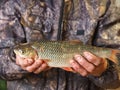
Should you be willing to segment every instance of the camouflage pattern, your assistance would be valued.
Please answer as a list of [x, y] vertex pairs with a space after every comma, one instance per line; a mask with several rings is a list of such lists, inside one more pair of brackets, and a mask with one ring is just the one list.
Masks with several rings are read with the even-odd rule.
[[94, 44], [100, 46], [104, 46], [116, 48], [120, 48], [120, 11], [119, 13], [120, 7], [120, 0], [111, 0], [111, 4], [106, 12], [106, 13], [99, 22], [96, 33], [95, 38], [96, 36], [94, 43]]
[[106, 88], [114, 88], [118, 86], [119, 78], [115, 69], [113, 68], [107, 70], [99, 77], [87, 76], [89, 77], [83, 77], [78, 74], [67, 72], [63, 70], [54, 68], [50, 70], [43, 72], [38, 75], [33, 74], [23, 70], [20, 67], [10, 60], [9, 55], [9, 48], [19, 43], [29, 42], [43, 39], [52, 40], [79, 40], [87, 44], [91, 44], [100, 46], [106, 45], [104, 46], [111, 45], [119, 45], [119, 32], [120, 34], [119, 27], [119, 4], [114, 0], [64, 0], [66, 1], [60, 0], [0, 0], [0, 77], [4, 79], [8, 80], [8, 90], [102, 90]]

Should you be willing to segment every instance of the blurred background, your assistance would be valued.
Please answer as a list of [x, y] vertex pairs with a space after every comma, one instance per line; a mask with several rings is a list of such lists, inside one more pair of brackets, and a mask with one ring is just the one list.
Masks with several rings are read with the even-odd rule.
[[7, 85], [5, 80], [0, 79], [0, 90], [7, 90], [6, 85]]

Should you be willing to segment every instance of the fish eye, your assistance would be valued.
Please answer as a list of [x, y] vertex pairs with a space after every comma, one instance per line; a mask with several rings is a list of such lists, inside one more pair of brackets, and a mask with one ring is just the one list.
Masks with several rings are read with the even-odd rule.
[[22, 51], [23, 54], [26, 52]]
[[26, 53], [22, 50], [20, 50], [18, 51], [22, 54]]

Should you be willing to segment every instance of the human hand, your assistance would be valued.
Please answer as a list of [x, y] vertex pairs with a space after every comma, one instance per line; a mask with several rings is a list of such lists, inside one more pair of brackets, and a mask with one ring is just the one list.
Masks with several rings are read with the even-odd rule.
[[50, 67], [42, 60], [37, 59], [39, 60], [35, 60], [27, 58], [23, 58], [18, 55], [16, 55], [16, 65], [17, 63], [20, 67], [21, 65], [21, 68], [28, 71], [28, 72], [32, 72], [36, 74], [37, 74], [43, 71], [50, 69]]
[[104, 59], [100, 57], [96, 56], [89, 52], [84, 52], [83, 55], [78, 55], [78, 54], [74, 56], [74, 58], [70, 61], [70, 65], [71, 63], [73, 70], [74, 68], [74, 71], [82, 75], [83, 76], [91, 75], [98, 76], [99, 76], [106, 70], [107, 66], [107, 61]]

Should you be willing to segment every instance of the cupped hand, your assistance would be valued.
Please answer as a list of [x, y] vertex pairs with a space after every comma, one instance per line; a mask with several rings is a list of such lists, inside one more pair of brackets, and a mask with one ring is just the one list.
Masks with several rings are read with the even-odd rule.
[[28, 72], [32, 72], [36, 74], [37, 74], [43, 71], [50, 69], [50, 68], [43, 60], [37, 59], [39, 60], [35, 60], [28, 58], [23, 58], [18, 55], [16, 55], [16, 65], [17, 63], [20, 67], [21, 65], [21, 68], [28, 71]]
[[107, 66], [107, 61], [104, 59], [89, 52], [84, 52], [83, 55], [76, 54], [72, 60], [70, 60], [70, 63], [74, 71], [82, 75], [83, 76], [91, 75], [98, 76], [99, 76], [106, 70]]

